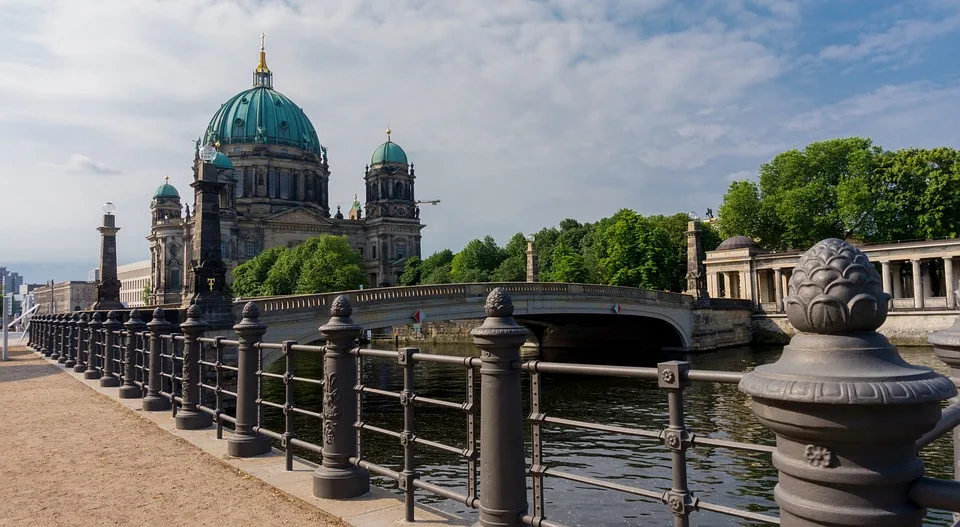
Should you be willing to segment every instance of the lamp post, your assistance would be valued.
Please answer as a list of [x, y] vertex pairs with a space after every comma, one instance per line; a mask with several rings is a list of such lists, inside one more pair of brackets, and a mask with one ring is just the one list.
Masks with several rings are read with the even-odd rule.
[[104, 214], [102, 224], [97, 230], [101, 233], [100, 271], [99, 282], [97, 286], [97, 300], [93, 307], [94, 310], [104, 310], [123, 309], [124, 306], [119, 302], [121, 283], [118, 278], [117, 271], [116, 234], [119, 230], [116, 226], [114, 213], [117, 209], [112, 202], [106, 202], [102, 208]]

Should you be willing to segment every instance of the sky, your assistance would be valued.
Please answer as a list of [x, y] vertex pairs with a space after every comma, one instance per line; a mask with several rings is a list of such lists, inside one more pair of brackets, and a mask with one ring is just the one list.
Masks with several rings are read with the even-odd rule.
[[418, 198], [442, 200], [440, 205], [422, 207], [424, 257], [441, 248], [461, 249], [469, 240], [491, 234], [502, 244], [515, 232], [530, 233], [568, 218], [591, 222], [627, 207], [647, 215], [716, 210], [730, 181], [754, 177], [760, 165], [778, 153], [826, 138], [861, 135], [888, 149], [960, 145], [960, 66], [953, 51], [960, 47], [960, 3], [953, 0], [686, 0], [499, 0], [495, 2], [434, 0], [0, 0], [0, 262], [33, 282], [84, 278], [98, 260], [101, 205], [108, 200], [116, 205], [120, 264], [148, 258], [149, 200], [166, 175], [183, 195], [190, 192], [194, 144], [221, 103], [250, 85], [263, 31], [275, 87], [304, 109], [329, 152], [331, 208], [363, 193], [363, 170], [388, 125], [416, 167]]

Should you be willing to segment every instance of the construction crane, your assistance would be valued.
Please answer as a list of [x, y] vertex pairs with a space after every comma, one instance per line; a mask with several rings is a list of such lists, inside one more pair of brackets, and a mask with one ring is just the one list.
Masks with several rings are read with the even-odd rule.
[[415, 204], [419, 205], [420, 204], [425, 204], [436, 205], [440, 203], [441, 202], [438, 198], [437, 200], [417, 200], [416, 199]]

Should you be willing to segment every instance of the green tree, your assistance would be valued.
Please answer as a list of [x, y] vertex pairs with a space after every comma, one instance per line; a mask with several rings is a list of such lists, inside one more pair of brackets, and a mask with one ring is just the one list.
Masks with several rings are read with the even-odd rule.
[[152, 292], [151, 285], [148, 281], [144, 287], [142, 291], [141, 296], [142, 302], [146, 305], [151, 305], [151, 298]]
[[425, 284], [436, 284], [451, 283], [452, 281], [450, 270], [454, 255], [450, 249], [445, 249], [435, 253], [421, 262], [420, 267], [420, 283]]
[[276, 294], [268, 290], [265, 284], [268, 272], [281, 255], [290, 250], [284, 247], [274, 247], [263, 252], [234, 269], [232, 288], [235, 295], [240, 298], [245, 298], [265, 296]]
[[504, 251], [496, 243], [492, 236], [487, 235], [483, 240], [476, 239], [471, 241], [458, 253], [454, 257], [451, 264], [451, 276], [455, 282], [489, 282], [491, 276], [504, 260], [505, 256]]
[[362, 258], [358, 252], [351, 247], [346, 236], [321, 235], [310, 239], [297, 246], [294, 252], [302, 255], [303, 261], [296, 283], [295, 294], [306, 294], [357, 289], [365, 284], [365, 275]]
[[399, 285], [410, 286], [419, 284], [421, 279], [421, 259], [416, 256], [409, 256], [404, 263], [404, 270], [399, 279]]
[[604, 225], [597, 238], [599, 262], [599, 272], [602, 283], [662, 290], [668, 290], [671, 286], [669, 273], [662, 272], [676, 259], [676, 249], [666, 231], [654, 221], [649, 220], [631, 210], [624, 209], [619, 211]]
[[553, 281], [575, 283], [585, 283], [588, 279], [588, 274], [583, 260], [583, 256], [574, 251], [562, 241], [554, 247], [552, 255], [552, 266], [551, 277]]
[[503, 249], [504, 259], [491, 275], [491, 280], [495, 282], [502, 282], [525, 281], [526, 277], [526, 253], [527, 241], [525, 236], [521, 233], [516, 233], [508, 242]]

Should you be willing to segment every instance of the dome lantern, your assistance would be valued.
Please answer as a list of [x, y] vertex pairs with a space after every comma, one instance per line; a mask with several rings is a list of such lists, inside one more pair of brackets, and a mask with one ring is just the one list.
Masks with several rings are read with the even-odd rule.
[[264, 42], [265, 38], [265, 34], [261, 33], [260, 39], [261, 45], [260, 47], [259, 62], [253, 73], [253, 86], [260, 87], [272, 88], [273, 84], [272, 73], [267, 66], [266, 61], [265, 46]]

